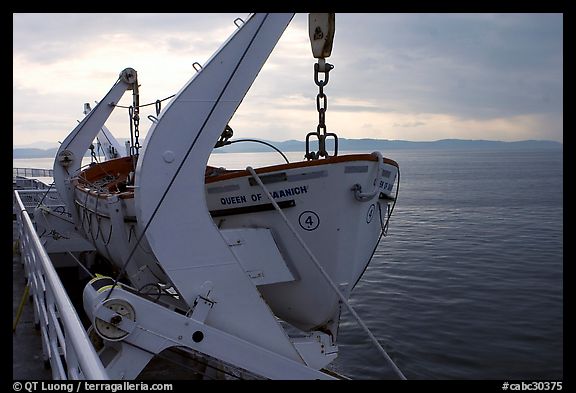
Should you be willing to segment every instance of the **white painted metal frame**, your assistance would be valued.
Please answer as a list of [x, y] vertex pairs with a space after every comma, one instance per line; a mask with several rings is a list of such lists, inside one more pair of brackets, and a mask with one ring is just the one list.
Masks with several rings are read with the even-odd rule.
[[[230, 334], [220, 329], [212, 327], [204, 323], [207, 316], [212, 310], [212, 304], [200, 296], [190, 317], [172, 311], [158, 304], [140, 297], [119, 287], [115, 288], [109, 301], [125, 300], [133, 307], [137, 316], [135, 323], [108, 309], [104, 304], [110, 290], [106, 290], [98, 293], [88, 285], [84, 292], [84, 305], [87, 313], [94, 323], [96, 318], [111, 323], [113, 317], [120, 317], [121, 321], [117, 326], [128, 333], [127, 337], [113, 343], [122, 347], [119, 355], [106, 366], [112, 379], [131, 379], [136, 378], [153, 354], [157, 354], [170, 347], [187, 347], [269, 379], [282, 379], [286, 380], [303, 379], [336, 379], [335, 377], [258, 345]], [[199, 341], [194, 339], [194, 332], [201, 332], [203, 338]]]
[[217, 228], [207, 208], [205, 194], [205, 168], [214, 145], [242, 100], [294, 14], [255, 14], [242, 24], [169, 103], [148, 133], [136, 167], [134, 201], [138, 227], [145, 236], [153, 253], [186, 303], [191, 307], [204, 286], [211, 286], [210, 298], [218, 304], [210, 313], [207, 324], [223, 331], [297, 361], [303, 361], [264, 300]]
[[28, 213], [17, 190], [14, 195], [19, 211], [17, 218], [19, 229], [19, 246], [22, 257], [26, 275], [34, 302], [34, 315], [35, 323], [39, 325], [41, 331], [44, 361], [50, 362], [53, 379], [59, 380], [72, 379], [80, 379], [103, 380], [109, 379], [107, 374], [87, 335], [74, 307], [71, 302], [57, 274], [47, 253], [40, 242]]
[[73, 216], [76, 223], [79, 222], [74, 202], [74, 187], [70, 180], [80, 171], [81, 163], [85, 153], [114, 109], [117, 103], [126, 91], [136, 79], [136, 71], [132, 69], [128, 68], [120, 72], [120, 77], [106, 95], [94, 109], [89, 112], [86, 116], [66, 138], [62, 143], [56, 155], [53, 170], [54, 183], [62, 199], [67, 206], [68, 210]]

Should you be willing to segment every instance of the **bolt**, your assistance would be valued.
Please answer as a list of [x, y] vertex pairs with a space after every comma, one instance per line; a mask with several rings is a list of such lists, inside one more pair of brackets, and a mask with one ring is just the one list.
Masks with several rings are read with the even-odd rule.
[[110, 323], [115, 325], [119, 324], [122, 320], [122, 317], [120, 315], [116, 315], [111, 318]]

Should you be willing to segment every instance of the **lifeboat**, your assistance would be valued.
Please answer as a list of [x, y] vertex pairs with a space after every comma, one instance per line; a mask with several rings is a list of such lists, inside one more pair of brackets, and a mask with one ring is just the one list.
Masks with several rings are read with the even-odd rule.
[[[323, 267], [344, 294], [348, 295], [366, 268], [381, 237], [391, 204], [394, 199], [391, 195], [398, 171], [398, 163], [374, 153], [344, 155], [323, 159], [262, 167], [255, 170], [273, 198]], [[338, 319], [339, 309], [338, 297], [329, 287], [312, 261], [273, 206], [269, 197], [246, 170], [228, 170], [207, 166], [205, 173], [205, 186], [204, 193], [209, 212], [216, 226], [221, 230], [245, 228], [269, 228], [273, 240], [288, 268], [281, 280], [272, 282], [265, 274], [265, 268], [246, 266], [246, 271], [268, 304], [278, 317], [305, 331], [325, 328]], [[134, 203], [134, 162], [132, 157], [123, 157], [93, 165], [80, 173], [75, 180], [75, 202], [83, 233], [95, 246], [100, 253], [121, 268], [125, 259], [126, 250], [134, 248], [133, 261], [127, 267], [129, 282], [139, 289], [151, 283], [151, 277], [157, 277], [162, 284], [170, 283], [144, 237], [138, 245], [139, 234]], [[114, 228], [110, 206], [121, 206], [121, 226]], [[229, 235], [229, 246], [234, 250], [234, 238]], [[187, 208], [186, 199], [182, 198], [181, 210]], [[109, 203], [117, 200], [121, 203]]]

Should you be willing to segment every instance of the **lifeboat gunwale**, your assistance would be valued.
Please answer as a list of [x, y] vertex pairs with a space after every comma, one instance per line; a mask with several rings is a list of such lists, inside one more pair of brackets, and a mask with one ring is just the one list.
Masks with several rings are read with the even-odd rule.
[[[119, 175], [104, 186], [108, 187], [125, 180], [128, 175], [132, 170], [132, 157], [122, 157], [103, 162], [92, 166], [80, 172], [76, 180], [75, 187], [80, 191], [101, 198], [106, 198], [111, 195], [115, 195], [122, 199], [129, 199], [134, 197], [134, 190], [120, 191], [96, 191], [90, 188], [90, 183], [101, 179], [111, 173]], [[263, 174], [285, 170], [325, 165], [345, 162], [358, 161], [376, 161], [379, 159], [374, 155], [368, 153], [366, 154], [354, 154], [332, 157], [325, 159], [308, 161], [304, 161], [261, 167], [254, 170], [257, 174]], [[229, 170], [223, 173], [217, 175], [205, 177], [205, 184], [209, 184], [217, 182], [241, 177], [250, 176], [249, 171], [243, 170]], [[391, 159], [384, 157], [384, 163], [398, 167], [398, 163]], [[216, 168], [208, 165], [207, 171]]]

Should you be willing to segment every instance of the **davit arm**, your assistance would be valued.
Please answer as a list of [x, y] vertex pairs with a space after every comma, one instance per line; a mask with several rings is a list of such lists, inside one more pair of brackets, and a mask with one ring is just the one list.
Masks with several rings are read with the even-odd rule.
[[74, 221], [77, 223], [78, 219], [74, 206], [74, 189], [71, 183], [71, 179], [79, 172], [84, 154], [88, 150], [90, 145], [94, 139], [99, 133], [118, 102], [126, 90], [132, 89], [137, 80], [137, 74], [135, 70], [131, 68], [126, 68], [121, 72], [118, 80], [106, 95], [95, 108], [91, 111], [86, 116], [62, 143], [56, 155], [53, 168], [54, 172], [54, 182], [61, 198], [67, 206], [69, 212], [73, 214]]
[[[125, 155], [121, 154], [122, 149], [119, 143], [106, 126], [102, 126], [102, 127], [96, 138], [98, 141], [102, 150], [106, 160], [108, 160], [120, 157]], [[87, 115], [91, 110], [89, 103], [84, 103], [84, 114]]]

